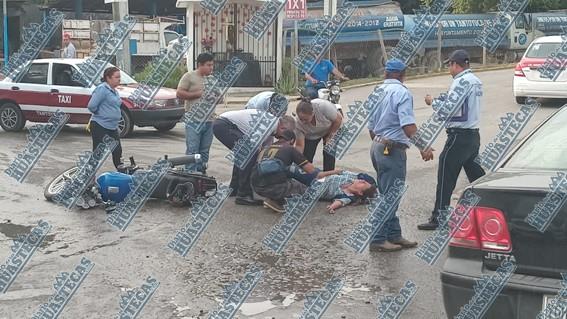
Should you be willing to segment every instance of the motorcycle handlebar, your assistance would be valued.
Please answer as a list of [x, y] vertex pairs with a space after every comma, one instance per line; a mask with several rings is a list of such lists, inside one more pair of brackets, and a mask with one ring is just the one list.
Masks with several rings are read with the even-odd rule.
[[200, 163], [202, 159], [200, 154], [195, 154], [193, 155], [189, 155], [178, 157], [172, 158], [168, 158], [167, 161], [171, 163], [172, 167], [188, 164], [195, 163]]

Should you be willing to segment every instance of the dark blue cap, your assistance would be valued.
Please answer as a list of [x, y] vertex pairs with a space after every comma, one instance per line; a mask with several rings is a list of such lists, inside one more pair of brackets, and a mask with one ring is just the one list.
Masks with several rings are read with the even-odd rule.
[[357, 175], [357, 179], [363, 180], [367, 182], [372, 185], [376, 186], [377, 185], [375, 179], [369, 175], [365, 173], [360, 173], [358, 174]]
[[405, 70], [406, 69], [406, 65], [401, 61], [397, 59], [391, 59], [387, 61], [385, 67], [386, 72], [399, 73]]
[[444, 65], [450, 62], [455, 62], [461, 65], [465, 64], [469, 64], [470, 61], [470, 57], [467, 51], [461, 49], [453, 51], [447, 60], [444, 61]]

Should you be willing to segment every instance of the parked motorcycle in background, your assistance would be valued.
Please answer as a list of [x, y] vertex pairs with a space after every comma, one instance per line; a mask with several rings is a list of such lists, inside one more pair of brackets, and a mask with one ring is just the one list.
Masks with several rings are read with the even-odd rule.
[[[340, 102], [339, 104], [340, 98], [340, 93], [344, 91], [341, 89], [339, 80], [331, 80], [325, 82], [325, 87], [318, 89], [318, 98], [330, 101], [332, 103], [336, 106], [338, 112], [343, 116], [344, 116]], [[310, 98], [305, 89], [297, 88], [298, 92], [302, 98]]]
[[343, 90], [341, 89], [339, 80], [333, 80], [329, 81], [326, 81], [326, 87], [318, 90], [318, 98], [322, 99], [327, 100], [334, 104], [341, 115], [345, 116], [342, 111], [342, 107], [339, 103], [340, 98], [340, 94]]

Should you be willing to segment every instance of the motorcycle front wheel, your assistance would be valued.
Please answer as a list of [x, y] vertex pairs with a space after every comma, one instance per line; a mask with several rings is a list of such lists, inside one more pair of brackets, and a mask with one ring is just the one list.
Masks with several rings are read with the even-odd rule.
[[78, 167], [71, 167], [60, 174], [51, 181], [46, 187], [44, 191], [44, 196], [48, 201], [52, 201], [54, 196], [62, 189], [66, 181], [71, 180], [78, 171]]

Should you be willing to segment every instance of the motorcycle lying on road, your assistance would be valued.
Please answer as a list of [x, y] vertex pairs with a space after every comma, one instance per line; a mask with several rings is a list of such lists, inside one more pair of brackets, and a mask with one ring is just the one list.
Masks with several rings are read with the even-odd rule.
[[[184, 168], [176, 167], [201, 161], [200, 155], [196, 154], [168, 159], [167, 155], [163, 158], [170, 163], [170, 167], [149, 198], [168, 200], [173, 206], [190, 206], [191, 201], [201, 196], [208, 197], [214, 195], [217, 189], [216, 178], [201, 174], [187, 172]], [[117, 171], [103, 172], [96, 180], [92, 180], [86, 190], [77, 201], [76, 205], [84, 209], [103, 205], [107, 211], [114, 209], [115, 205], [124, 200], [130, 191], [131, 184], [133, 180], [132, 176], [137, 171], [147, 171], [136, 164], [134, 157], [130, 157], [130, 165], [120, 165]], [[66, 182], [71, 180], [80, 169], [77, 167], [71, 167], [60, 174], [47, 185], [44, 191], [45, 198], [49, 201], [53, 201], [54, 196], [61, 190]]]
[[[321, 99], [327, 100], [335, 105], [339, 113], [344, 116], [340, 102], [339, 104], [340, 97], [340, 93], [344, 91], [341, 89], [339, 80], [331, 80], [325, 82], [325, 87], [318, 89], [318, 98]], [[306, 93], [304, 89], [297, 88], [298, 91], [301, 97], [309, 98], [308, 94]]]

